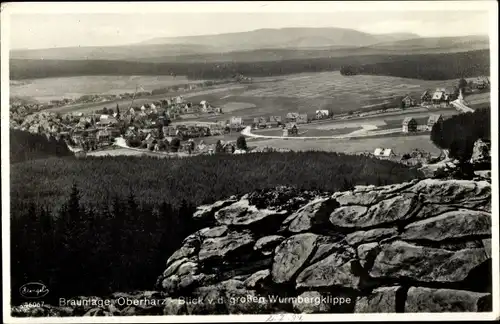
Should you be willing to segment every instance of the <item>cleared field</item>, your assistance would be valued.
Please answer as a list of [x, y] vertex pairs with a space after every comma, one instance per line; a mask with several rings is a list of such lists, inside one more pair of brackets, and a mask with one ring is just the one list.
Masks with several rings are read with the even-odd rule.
[[[307, 137], [333, 136], [340, 135], [348, 134], [363, 128], [359, 127], [341, 128], [333, 129], [329, 130], [317, 129], [310, 127], [299, 127], [299, 132], [300, 136]], [[280, 129], [269, 129], [267, 130], [253, 130], [252, 133], [270, 136], [282, 136], [284, 130]], [[307, 125], [310, 126], [312, 125]]]
[[419, 97], [426, 90], [441, 87], [456, 85], [458, 80], [438, 81], [425, 81], [421, 80], [392, 77], [359, 75], [353, 76], [343, 76], [338, 72], [324, 72], [322, 73], [311, 73], [291, 76], [270, 82], [266, 82], [265, 85], [246, 91], [242, 96], [269, 97], [285, 97], [314, 99], [319, 98], [323, 98], [332, 104], [335, 110], [341, 112], [346, 111], [353, 108], [352, 104], [358, 109], [364, 106], [367, 108], [385, 101], [389, 104], [393, 104], [396, 98], [409, 94]]
[[174, 77], [170, 76], [80, 76], [72, 77], [48, 78], [18, 81], [10, 82], [10, 96], [24, 96], [31, 97], [41, 102], [45, 102], [65, 98], [77, 98], [83, 95], [94, 94], [117, 94], [135, 91], [136, 86], [141, 86], [144, 90], [149, 91], [178, 84], [184, 84], [198, 82], [203, 80], [190, 81], [185, 76], [178, 76]]
[[[242, 102], [228, 102], [223, 104], [219, 107], [221, 108], [223, 112], [232, 112], [255, 107], [255, 104]], [[230, 97], [225, 97], [228, 98]]]
[[258, 141], [253, 145], [260, 147], [267, 147], [290, 149], [296, 151], [307, 151], [311, 150], [324, 151], [331, 151], [349, 153], [373, 152], [377, 147], [384, 148], [392, 148], [397, 154], [401, 154], [412, 151], [414, 149], [419, 149], [436, 154], [440, 154], [440, 149], [435, 146], [430, 140], [430, 136], [427, 134], [425, 135], [381, 137], [373, 138], [334, 140], [298, 140], [290, 139], [286, 140], [280, 139], [274, 139]]

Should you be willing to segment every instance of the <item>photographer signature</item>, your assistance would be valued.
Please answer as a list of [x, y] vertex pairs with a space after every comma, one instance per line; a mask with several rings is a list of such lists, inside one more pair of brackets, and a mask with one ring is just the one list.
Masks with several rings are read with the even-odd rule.
[[37, 298], [41, 298], [45, 296], [49, 293], [49, 290], [45, 284], [38, 282], [30, 282], [21, 286], [19, 290], [21, 296], [22, 296], [26, 298], [31, 298], [35, 299]]

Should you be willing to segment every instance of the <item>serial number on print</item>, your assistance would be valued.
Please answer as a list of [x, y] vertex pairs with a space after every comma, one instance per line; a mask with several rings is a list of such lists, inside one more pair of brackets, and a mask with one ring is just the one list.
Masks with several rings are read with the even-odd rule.
[[31, 302], [26, 302], [20, 305], [19, 307], [22, 309], [38, 308], [43, 306], [44, 304], [44, 302], [42, 301], [36, 301]]

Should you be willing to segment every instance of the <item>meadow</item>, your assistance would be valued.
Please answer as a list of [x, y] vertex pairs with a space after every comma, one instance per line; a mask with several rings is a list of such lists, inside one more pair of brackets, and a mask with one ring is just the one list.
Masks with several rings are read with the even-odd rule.
[[371, 138], [352, 139], [312, 140], [297, 140], [292, 138], [288, 139], [272, 139], [257, 141], [254, 145], [258, 147], [271, 147], [279, 149], [289, 149], [295, 151], [319, 151], [351, 153], [372, 153], [377, 148], [391, 148], [397, 154], [403, 154], [411, 151], [415, 149], [423, 150], [439, 156], [441, 150], [431, 142], [429, 134], [421, 135], [400, 135], [395, 136], [387, 136]]
[[83, 95], [98, 94], [113, 94], [115, 95], [128, 92], [133, 93], [137, 86], [141, 86], [145, 91], [151, 91], [155, 89], [180, 84], [199, 82], [203, 80], [191, 81], [183, 76], [177, 76], [175, 77], [163, 75], [153, 76], [114, 76], [104, 75], [102, 76], [85, 76], [65, 77], [47, 78], [18, 81], [12, 81], [10, 84], [10, 96], [24, 96], [31, 97], [41, 102], [47, 102], [51, 100], [58, 100], [64, 98], [71, 98], [75, 99]]

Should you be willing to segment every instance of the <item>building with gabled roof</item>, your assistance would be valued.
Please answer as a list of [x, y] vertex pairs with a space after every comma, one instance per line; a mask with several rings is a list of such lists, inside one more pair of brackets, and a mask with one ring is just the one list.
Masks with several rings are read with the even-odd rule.
[[436, 123], [440, 123], [443, 122], [443, 118], [441, 114], [432, 114], [434, 115], [430, 115], [427, 124], [427, 130], [431, 131], [433, 127]]
[[417, 131], [417, 126], [418, 126], [417, 122], [414, 118], [410, 117], [406, 117], [403, 121], [402, 126], [402, 130], [404, 133], [415, 132]]

